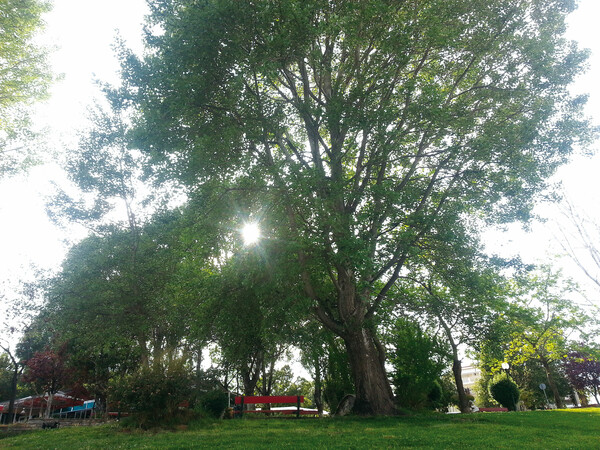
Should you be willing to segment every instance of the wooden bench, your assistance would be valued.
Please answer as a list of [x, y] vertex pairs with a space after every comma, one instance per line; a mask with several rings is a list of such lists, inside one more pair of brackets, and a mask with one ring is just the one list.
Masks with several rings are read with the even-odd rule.
[[[296, 414], [296, 418], [302, 415], [314, 415], [319, 413], [315, 410], [302, 410], [300, 406], [304, 401], [304, 396], [235, 396], [235, 404], [237, 407], [235, 411], [235, 416], [243, 417], [243, 413], [265, 413], [290, 414]], [[263, 410], [256, 410], [258, 409], [244, 411], [244, 405], [248, 404], [296, 404], [296, 409], [276, 410], [267, 409]]]

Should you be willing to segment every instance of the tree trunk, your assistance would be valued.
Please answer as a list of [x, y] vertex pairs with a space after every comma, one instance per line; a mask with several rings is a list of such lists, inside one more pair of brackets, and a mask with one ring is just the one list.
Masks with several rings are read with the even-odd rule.
[[45, 415], [46, 418], [50, 418], [53, 400], [54, 393], [48, 392], [48, 396], [47, 407]]
[[322, 386], [322, 371], [321, 362], [317, 355], [314, 359], [314, 401], [318, 411], [319, 416], [323, 416]]
[[251, 396], [255, 394], [257, 383], [258, 383], [264, 358], [263, 352], [258, 352], [252, 359], [249, 366], [244, 366], [241, 371], [242, 379], [244, 387], [244, 396]]
[[390, 415], [396, 412], [392, 393], [385, 369], [382, 348], [371, 331], [362, 327], [358, 332], [344, 333], [343, 337], [348, 354], [355, 387], [356, 400], [353, 411], [362, 415]]
[[555, 402], [557, 408], [561, 409], [564, 407], [562, 399], [560, 395], [556, 384], [551, 373], [548, 362], [544, 359], [541, 359], [541, 362], [546, 373], [548, 383], [552, 391]]
[[16, 398], [17, 392], [17, 385], [18, 381], [19, 369], [16, 364], [13, 371], [13, 375], [11, 381], [11, 388], [10, 399], [7, 414], [8, 419], [7, 419], [6, 423], [9, 424], [11, 420], [11, 418], [14, 414], [14, 406]]
[[457, 390], [458, 396], [458, 405], [461, 413], [470, 413], [471, 409], [469, 405], [469, 401], [465, 392], [463, 383], [462, 378], [462, 366], [461, 361], [458, 357], [457, 352], [454, 348], [453, 351], [453, 364], [452, 369]]
[[469, 405], [469, 401], [467, 397], [462, 379], [462, 366], [461, 361], [458, 356], [458, 346], [452, 335], [452, 330], [445, 321], [441, 314], [438, 314], [438, 319], [444, 331], [452, 349], [453, 361], [453, 365], [452, 370], [457, 390], [458, 400], [458, 405], [461, 413], [470, 413], [471, 409]]
[[199, 379], [202, 374], [202, 347], [196, 349], [196, 377]]

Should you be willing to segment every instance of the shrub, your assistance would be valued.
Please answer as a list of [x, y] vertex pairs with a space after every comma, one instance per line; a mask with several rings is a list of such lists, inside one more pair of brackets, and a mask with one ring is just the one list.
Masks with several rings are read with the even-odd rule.
[[229, 405], [228, 398], [228, 394], [220, 390], [213, 390], [203, 394], [198, 397], [198, 403], [202, 411], [214, 418], [220, 418], [225, 410]]
[[493, 376], [485, 367], [480, 367], [481, 373], [480, 377], [477, 380], [474, 388], [475, 396], [477, 400], [476, 404], [479, 407], [497, 407], [499, 406], [498, 402], [494, 400], [490, 393], [490, 389], [489, 389]]
[[440, 407], [443, 407], [442, 403], [443, 395], [443, 390], [441, 385], [438, 381], [434, 381], [430, 390], [427, 396], [427, 403], [429, 407], [436, 409]]
[[160, 426], [168, 426], [177, 424], [178, 420], [189, 414], [180, 407], [188, 401], [193, 387], [191, 374], [183, 359], [176, 359], [168, 361], [156, 360], [149, 366], [142, 366], [133, 373], [112, 379], [109, 388], [109, 398], [111, 403], [117, 406], [120, 411], [134, 414], [131, 422], [141, 428], [150, 428]]
[[438, 382], [448, 362], [448, 352], [444, 344], [434, 336], [425, 332], [414, 322], [401, 318], [396, 323], [389, 338], [393, 347], [391, 352], [392, 380], [397, 401], [400, 406], [418, 409], [425, 407], [443, 407], [440, 403], [442, 396], [441, 387]]
[[354, 384], [352, 379], [348, 355], [340, 339], [333, 338], [327, 345], [327, 358], [325, 374], [323, 385], [322, 397], [332, 413], [336, 411], [342, 399], [347, 395], [355, 392]]
[[516, 411], [516, 406], [519, 400], [520, 392], [516, 384], [505, 374], [499, 374], [492, 379], [489, 386], [490, 393], [495, 400], [503, 406], [512, 411]]

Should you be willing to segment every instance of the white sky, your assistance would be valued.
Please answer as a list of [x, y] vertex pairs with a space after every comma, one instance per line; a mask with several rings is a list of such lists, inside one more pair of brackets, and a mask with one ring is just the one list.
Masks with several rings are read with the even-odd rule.
[[[41, 41], [57, 49], [52, 53], [52, 63], [55, 73], [64, 74], [64, 78], [53, 87], [52, 98], [38, 109], [36, 122], [40, 128], [45, 128], [56, 151], [63, 151], [74, 145], [77, 128], [83, 126], [87, 107], [95, 95], [94, 78], [114, 82], [118, 69], [118, 64], [113, 55], [112, 46], [117, 28], [130, 47], [140, 49], [143, 16], [147, 12], [144, 0], [54, 0], [54, 10], [46, 16], [47, 29]], [[28, 268], [32, 263], [43, 268], [57, 268], [67, 249], [62, 240], [71, 237], [52, 226], [45, 216], [43, 195], [51, 192], [50, 180], [62, 177], [57, 166], [50, 161], [46, 165], [35, 168], [28, 175], [0, 181], [0, 287], [13, 285], [17, 280], [32, 276]], [[590, 71], [579, 78], [573, 92], [586, 92], [591, 94], [587, 110], [596, 123], [600, 122], [600, 59], [600, 41], [597, 30], [600, 16], [600, 0], [581, 0], [579, 9], [570, 19], [569, 37], [578, 40], [582, 46], [591, 49]], [[592, 158], [577, 158], [569, 165], [561, 169], [556, 178], [562, 181], [571, 199], [587, 213], [600, 218], [598, 185], [600, 169], [600, 154]], [[560, 250], [552, 240], [548, 225], [537, 224], [532, 227], [533, 232], [526, 234], [511, 226], [509, 234], [490, 234], [490, 247], [504, 256], [519, 254], [528, 262], [546, 261]], [[540, 214], [550, 218], [558, 215], [555, 205], [539, 209]], [[569, 264], [565, 263], [568, 272], [580, 278], [579, 272], [568, 269]]]

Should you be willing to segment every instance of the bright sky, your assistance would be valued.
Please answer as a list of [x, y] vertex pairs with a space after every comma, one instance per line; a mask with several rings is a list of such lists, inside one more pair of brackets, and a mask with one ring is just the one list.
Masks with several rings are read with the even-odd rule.
[[[95, 95], [94, 78], [114, 82], [118, 67], [112, 48], [117, 28], [130, 47], [140, 49], [143, 16], [147, 12], [144, 0], [54, 0], [54, 10], [46, 16], [47, 29], [41, 41], [57, 49], [51, 54], [54, 72], [64, 74], [64, 78], [54, 86], [51, 99], [39, 108], [36, 122], [40, 128], [45, 127], [55, 152], [66, 151], [76, 143], [76, 129], [83, 126], [86, 109]], [[59, 168], [52, 163], [50, 153], [47, 164], [33, 169], [29, 175], [0, 181], [0, 287], [13, 285], [18, 280], [32, 276], [28, 268], [32, 263], [43, 268], [57, 268], [67, 249], [62, 239], [73, 237], [50, 224], [45, 215], [43, 195], [51, 191], [50, 179], [62, 179]], [[579, 79], [574, 91], [590, 93], [588, 112], [600, 124], [600, 51], [596, 20], [600, 17], [600, 0], [581, 0], [579, 9], [570, 20], [569, 36], [594, 52], [590, 60], [591, 70]], [[563, 182], [570, 198], [587, 213], [600, 217], [598, 188], [600, 168], [600, 154], [593, 158], [575, 158], [572, 164], [561, 169], [557, 177]], [[548, 256], [559, 252], [547, 225], [537, 224], [528, 235], [512, 227], [510, 233], [490, 235], [491, 247], [505, 255], [520, 254], [527, 262], [546, 261]], [[542, 207], [539, 212], [550, 219], [557, 214], [556, 207]], [[578, 276], [578, 271], [568, 271]]]

